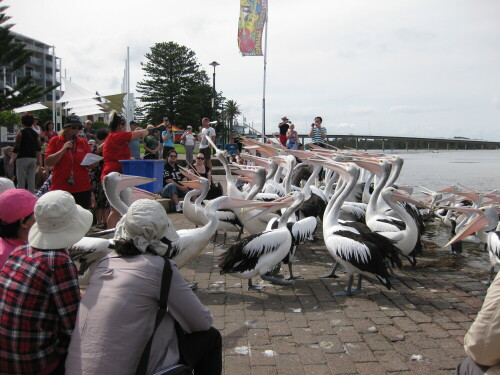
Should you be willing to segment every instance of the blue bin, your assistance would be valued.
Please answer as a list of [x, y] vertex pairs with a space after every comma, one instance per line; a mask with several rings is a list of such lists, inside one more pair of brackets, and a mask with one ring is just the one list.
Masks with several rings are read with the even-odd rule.
[[158, 193], [162, 190], [163, 186], [163, 180], [164, 160], [119, 160], [122, 165], [122, 170], [123, 174], [153, 178], [157, 181], [137, 186], [141, 189], [154, 193]]

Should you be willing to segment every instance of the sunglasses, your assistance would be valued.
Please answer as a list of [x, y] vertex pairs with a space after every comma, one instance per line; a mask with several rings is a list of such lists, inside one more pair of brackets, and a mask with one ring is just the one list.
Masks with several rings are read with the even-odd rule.
[[204, 160], [206, 159], [202, 157], [198, 157], [195, 159], [200, 160]]
[[177, 155], [173, 154], [168, 156], [172, 158], [177, 158]]

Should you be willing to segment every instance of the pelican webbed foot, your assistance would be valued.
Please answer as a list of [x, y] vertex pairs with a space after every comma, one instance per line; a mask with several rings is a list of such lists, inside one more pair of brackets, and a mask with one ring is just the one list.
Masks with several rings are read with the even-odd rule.
[[340, 263], [336, 262], [333, 267], [330, 273], [329, 274], [321, 275], [320, 274], [320, 278], [338, 278], [338, 277], [335, 273]]
[[292, 285], [292, 282], [289, 282], [281, 280], [278, 279], [267, 275], [261, 275], [261, 277], [262, 279], [271, 283], [275, 285], [279, 285], [286, 286]]
[[259, 291], [264, 288], [263, 287], [263, 286], [254, 285], [251, 278], [250, 280], [249, 278], [248, 283], [248, 290], [254, 290]]

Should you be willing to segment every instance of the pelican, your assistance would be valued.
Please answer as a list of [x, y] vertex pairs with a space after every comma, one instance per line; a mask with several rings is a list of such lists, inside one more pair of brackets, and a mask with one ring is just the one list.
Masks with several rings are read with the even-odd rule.
[[342, 204], [356, 183], [359, 175], [359, 169], [353, 163], [341, 164], [334, 162], [329, 162], [324, 165], [335, 169], [347, 182], [344, 186], [342, 191], [335, 200], [330, 200], [323, 218], [323, 232], [326, 246], [331, 256], [346, 269], [349, 275], [349, 280], [345, 291], [332, 294], [336, 296], [348, 296], [352, 294], [352, 286], [355, 272], [359, 274], [357, 291], [361, 290], [362, 276], [378, 279], [381, 283], [389, 289], [391, 288], [390, 275], [383, 259], [388, 257], [400, 267], [401, 263], [395, 251], [388, 252], [387, 246], [391, 246], [390, 241], [375, 233], [361, 233], [351, 227], [341, 224], [338, 219]]
[[495, 265], [500, 264], [500, 231], [498, 227], [499, 224], [498, 209], [493, 206], [487, 206], [479, 209], [466, 207], [454, 208], [455, 210], [474, 212], [479, 214], [453, 238], [443, 247], [445, 247], [477, 231], [478, 235], [488, 251], [490, 260], [490, 276], [489, 274], [488, 284], [491, 284], [494, 274]]
[[[84, 237], [79, 241], [68, 249], [68, 251], [74, 261], [78, 263], [79, 282], [82, 287], [85, 287], [100, 259], [112, 251], [112, 247], [114, 243], [113, 239], [95, 238], [90, 236], [96, 236], [114, 233], [114, 228], [113, 228]], [[111, 205], [122, 215], [126, 213], [133, 198], [138, 198], [147, 197], [151, 199], [153, 196], [141, 190], [132, 192], [130, 188], [154, 181], [155, 179], [151, 178], [121, 174], [117, 172], [112, 172], [104, 177], [103, 187], [106, 195]], [[169, 229], [169, 238], [173, 240], [177, 238], [173, 227], [170, 222]]]
[[[260, 233], [253, 234], [228, 248], [221, 257], [219, 264], [221, 274], [227, 274], [244, 279], [248, 279], [248, 288], [251, 290], [259, 290], [263, 287], [253, 285], [252, 278], [259, 275], [264, 279], [280, 285], [290, 285], [290, 283], [278, 280], [265, 275], [287, 256], [292, 246], [292, 236], [287, 226], [288, 219], [298, 208], [302, 202], [303, 197], [296, 196], [292, 198], [286, 198], [280, 203], [286, 203], [293, 199], [292, 205], [288, 207], [278, 221], [278, 226], [276, 229], [266, 230]], [[263, 215], [262, 212], [256, 216]]]
[[225, 196], [221, 196], [209, 202], [205, 209], [205, 214], [209, 221], [203, 226], [198, 228], [178, 230], [177, 233], [179, 238], [172, 243], [172, 250], [170, 259], [175, 261], [179, 269], [183, 267], [188, 263], [197, 258], [203, 251], [214, 234], [218, 226], [219, 220], [216, 213], [217, 209], [230, 209], [250, 207], [268, 207], [269, 202], [251, 201], [232, 198]]

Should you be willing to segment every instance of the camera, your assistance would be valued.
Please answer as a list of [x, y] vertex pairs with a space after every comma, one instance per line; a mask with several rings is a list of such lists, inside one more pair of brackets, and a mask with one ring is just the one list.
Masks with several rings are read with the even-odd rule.
[[73, 175], [70, 175], [68, 179], [67, 180], [68, 185], [73, 186], [75, 185], [74, 178], [73, 180]]
[[316, 125], [313, 123], [312, 122], [311, 127], [314, 127]]

